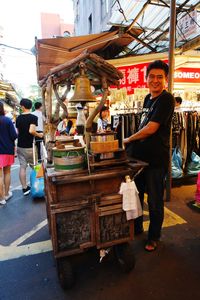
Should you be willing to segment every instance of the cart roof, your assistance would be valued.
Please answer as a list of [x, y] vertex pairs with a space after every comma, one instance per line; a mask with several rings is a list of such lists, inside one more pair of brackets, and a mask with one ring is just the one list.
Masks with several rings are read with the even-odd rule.
[[[111, 59], [115, 57], [125, 47], [133, 41], [135, 38], [127, 33], [123, 33], [118, 29], [116, 30], [107, 32], [103, 32], [98, 34], [92, 34], [83, 36], [67, 37], [62, 37], [47, 39], [36, 39], [35, 43], [36, 49], [36, 53], [37, 73], [38, 81], [41, 86], [41, 81], [43, 82], [51, 70], [60, 65], [69, 63], [75, 59], [83, 53], [95, 53], [99, 55], [105, 59]], [[132, 30], [135, 35], [139, 35], [142, 31], [138, 29], [137, 30], [133, 29]]]

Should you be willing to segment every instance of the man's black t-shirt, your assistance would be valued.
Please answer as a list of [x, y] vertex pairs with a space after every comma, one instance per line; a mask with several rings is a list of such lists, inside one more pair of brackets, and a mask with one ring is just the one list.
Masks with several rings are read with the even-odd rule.
[[[142, 113], [141, 119], [141, 123], [143, 123], [143, 127], [150, 121], [156, 122], [160, 124], [160, 126], [156, 133], [143, 140], [138, 141], [133, 143], [133, 157], [148, 162], [150, 167], [163, 167], [167, 168], [169, 161], [169, 142], [170, 138], [171, 122], [173, 114], [174, 108], [174, 98], [169, 92], [163, 91], [159, 97], [153, 98], [151, 99], [149, 93], [145, 98]], [[147, 115], [147, 119], [145, 118]]]
[[16, 120], [16, 127], [18, 130], [18, 141], [17, 146], [23, 148], [32, 148], [33, 144], [33, 140], [34, 136], [31, 134], [29, 132], [30, 125], [33, 124], [37, 126], [37, 122], [38, 118], [34, 115], [30, 113], [26, 113], [18, 116]]

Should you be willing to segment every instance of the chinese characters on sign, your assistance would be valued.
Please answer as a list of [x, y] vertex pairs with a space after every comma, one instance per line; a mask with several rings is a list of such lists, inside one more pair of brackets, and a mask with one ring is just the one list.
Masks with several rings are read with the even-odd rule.
[[120, 88], [121, 88], [125, 87], [128, 95], [130, 94], [134, 94], [134, 88], [146, 88], [146, 78], [145, 78], [147, 66], [148, 64], [146, 63], [144, 64], [140, 64], [129, 66], [119, 67], [119, 69], [122, 73], [124, 76], [120, 81]]
[[134, 88], [146, 88], [146, 79], [145, 74], [146, 76], [146, 70], [148, 63], [143, 63], [145, 64], [140, 64], [128, 66], [121, 67], [117, 68], [122, 72], [124, 76], [123, 79], [120, 80], [120, 88], [126, 88], [127, 92], [127, 94], [133, 94], [134, 92]]
[[191, 38], [192, 35], [196, 33], [198, 27], [197, 20], [197, 10], [192, 10], [194, 11], [189, 12], [179, 20], [178, 19], [177, 28], [177, 39], [178, 41], [188, 39], [186, 38]]
[[[147, 88], [146, 79], [146, 70], [149, 63], [142, 63], [144, 64], [139, 64], [120, 67], [117, 68], [122, 72], [124, 76], [120, 81], [120, 89], [125, 90], [126, 90], [127, 94], [128, 95], [135, 94], [137, 88], [138, 89], [143, 89]], [[178, 82], [193, 83], [200, 83], [200, 69], [198, 68], [179, 68], [174, 71], [174, 83]], [[167, 60], [164, 61], [167, 62]]]

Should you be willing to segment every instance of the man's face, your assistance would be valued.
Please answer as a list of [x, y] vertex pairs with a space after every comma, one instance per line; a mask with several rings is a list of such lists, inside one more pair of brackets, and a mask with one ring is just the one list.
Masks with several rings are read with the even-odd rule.
[[167, 78], [165, 74], [164, 70], [160, 69], [151, 69], [147, 77], [147, 86], [148, 86], [151, 93], [156, 95], [157, 94], [159, 95], [163, 90], [165, 87], [167, 82]]

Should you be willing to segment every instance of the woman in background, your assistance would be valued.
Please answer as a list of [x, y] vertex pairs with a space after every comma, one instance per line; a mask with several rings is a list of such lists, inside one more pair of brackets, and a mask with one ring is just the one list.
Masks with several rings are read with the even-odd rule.
[[15, 138], [16, 139], [17, 138], [17, 134], [14, 126], [11, 119], [5, 116], [5, 113], [3, 104], [0, 100], [0, 205], [2, 205], [6, 204], [6, 201], [12, 197], [12, 192], [10, 191], [11, 173], [11, 166], [14, 162]]
[[99, 117], [97, 123], [97, 130], [98, 132], [102, 132], [106, 130], [109, 123], [109, 107], [103, 106], [99, 114]]

